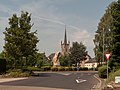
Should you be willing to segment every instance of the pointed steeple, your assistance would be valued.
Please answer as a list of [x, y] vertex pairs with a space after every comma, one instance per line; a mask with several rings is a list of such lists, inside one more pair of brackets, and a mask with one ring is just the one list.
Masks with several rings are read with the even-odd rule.
[[63, 44], [61, 40], [61, 44], [62, 53], [63, 57], [64, 55], [68, 55], [69, 53], [69, 47], [70, 43], [71, 42], [67, 41], [67, 39], [66, 26], [65, 24], [65, 31], [64, 36], [64, 40]]
[[67, 40], [66, 29], [66, 24], [65, 26], [65, 31], [64, 42], [65, 46], [67, 44]]

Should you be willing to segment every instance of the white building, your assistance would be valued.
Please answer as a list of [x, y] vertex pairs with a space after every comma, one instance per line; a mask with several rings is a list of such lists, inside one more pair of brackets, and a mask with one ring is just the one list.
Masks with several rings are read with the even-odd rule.
[[95, 60], [96, 59], [93, 59], [88, 56], [86, 56], [86, 60], [83, 60], [80, 64], [80, 65], [82, 68], [87, 67], [89, 69], [93, 68], [97, 68], [98, 64]]
[[84, 67], [87, 67], [89, 69], [93, 68], [97, 68], [98, 64], [96, 61], [88, 61], [87, 63], [86, 61]]

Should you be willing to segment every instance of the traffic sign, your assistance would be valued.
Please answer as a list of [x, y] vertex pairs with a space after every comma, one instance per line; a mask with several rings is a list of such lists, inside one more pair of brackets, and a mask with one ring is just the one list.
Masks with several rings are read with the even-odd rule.
[[107, 52], [108, 53], [105, 53], [106, 58], [108, 61], [111, 55], [111, 53]]

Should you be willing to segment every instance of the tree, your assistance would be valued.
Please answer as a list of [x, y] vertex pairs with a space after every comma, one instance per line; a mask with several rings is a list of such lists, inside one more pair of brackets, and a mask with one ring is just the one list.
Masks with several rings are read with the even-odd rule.
[[104, 59], [104, 61], [103, 60], [103, 56], [105, 52], [106, 51], [112, 52], [111, 51], [111, 47], [112, 49], [111, 43], [112, 39], [111, 26], [112, 22], [111, 9], [112, 5], [113, 7], [114, 2], [112, 2], [108, 7], [106, 11], [105, 12], [105, 13], [100, 20], [99, 25], [98, 23], [98, 28], [95, 35], [95, 39], [93, 40], [95, 45], [94, 51], [95, 53], [96, 59], [100, 65], [101, 63], [102, 65], [102, 62], [107, 61]]
[[71, 46], [70, 49], [70, 59], [72, 62], [72, 64], [76, 64], [77, 66], [77, 63], [80, 63], [80, 61], [84, 60], [87, 54], [86, 47], [87, 46], [84, 46], [82, 42], [78, 43], [79, 42], [73, 42], [72, 48]]
[[30, 55], [34, 57], [35, 54], [37, 50], [36, 46], [39, 40], [38, 40], [37, 36], [34, 35], [37, 34], [35, 30], [35, 32], [30, 32], [33, 25], [32, 23], [31, 25], [31, 14], [27, 13], [29, 12], [23, 12], [22, 10], [21, 15], [19, 18], [16, 14], [12, 14], [14, 15], [10, 18], [9, 19], [9, 25], [11, 25], [7, 28], [6, 26], [5, 32], [3, 32], [5, 35], [5, 43], [4, 48], [5, 56], [8, 60], [10, 57], [13, 61], [14, 68], [15, 67], [21, 65], [19, 66], [23, 66], [24, 64], [26, 65], [30, 64], [29, 63], [27, 59]]
[[120, 68], [120, 0], [116, 1], [118, 2], [115, 2], [111, 8], [112, 23], [111, 25], [112, 39], [112, 56], [110, 61], [110, 65], [111, 69], [116, 69]]
[[[116, 69], [120, 68], [120, 0], [119, 0], [115, 2], [112, 2], [108, 7], [105, 13], [101, 19], [99, 24], [98, 25], [98, 29], [96, 33], [94, 41], [95, 45], [94, 51], [96, 56], [96, 59], [99, 58], [98, 54], [103, 52], [103, 49], [105, 49], [105, 51], [108, 51], [112, 53], [111, 59], [110, 60], [109, 65], [111, 68], [112, 69]], [[105, 40], [104, 41], [104, 45], [103, 42], [103, 36]], [[105, 48], [102, 47], [104, 46]], [[104, 56], [104, 53], [103, 54]]]
[[35, 57], [36, 61], [35, 65], [40, 68], [43, 66], [50, 66], [51, 65], [51, 61], [49, 60], [48, 59], [45, 54], [46, 53], [36, 53], [36, 59]]
[[63, 66], [71, 66], [72, 65], [71, 61], [69, 57], [69, 55], [64, 55], [66, 56], [61, 56], [59, 60], [60, 61], [60, 65]]

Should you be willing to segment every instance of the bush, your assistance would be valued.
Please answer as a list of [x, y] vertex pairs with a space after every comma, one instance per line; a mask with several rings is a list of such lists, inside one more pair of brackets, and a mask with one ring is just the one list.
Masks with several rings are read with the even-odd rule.
[[22, 68], [22, 70], [23, 72], [28, 71], [32, 72], [33, 71], [40, 71], [40, 69], [36, 67], [27, 67], [25, 68], [26, 67]]
[[72, 67], [72, 71], [77, 71], [77, 67]]
[[98, 71], [99, 77], [103, 78], [107, 78], [107, 66], [105, 65], [100, 67], [99, 66]]
[[65, 71], [72, 71], [72, 67], [65, 67]]
[[45, 71], [50, 71], [51, 70], [51, 66], [45, 66], [40, 68], [42, 69], [40, 70]]
[[0, 74], [6, 73], [6, 60], [4, 59], [0, 59]]
[[81, 71], [82, 70], [83, 71], [87, 71], [89, 69], [87, 67], [84, 67], [79, 69]]
[[112, 72], [110, 73], [108, 78], [106, 82], [108, 83], [112, 81], [115, 81], [115, 76], [120, 76], [120, 69], [115, 72]]
[[13, 78], [20, 77], [27, 77], [31, 75], [31, 72], [27, 71], [23, 72], [22, 70], [18, 69], [12, 69], [14, 70], [9, 70], [8, 73], [3, 76], [4, 77], [15, 77]]
[[58, 71], [65, 71], [65, 68], [63, 67], [58, 67]]
[[54, 71], [58, 71], [58, 67], [51, 67], [51, 70]]

